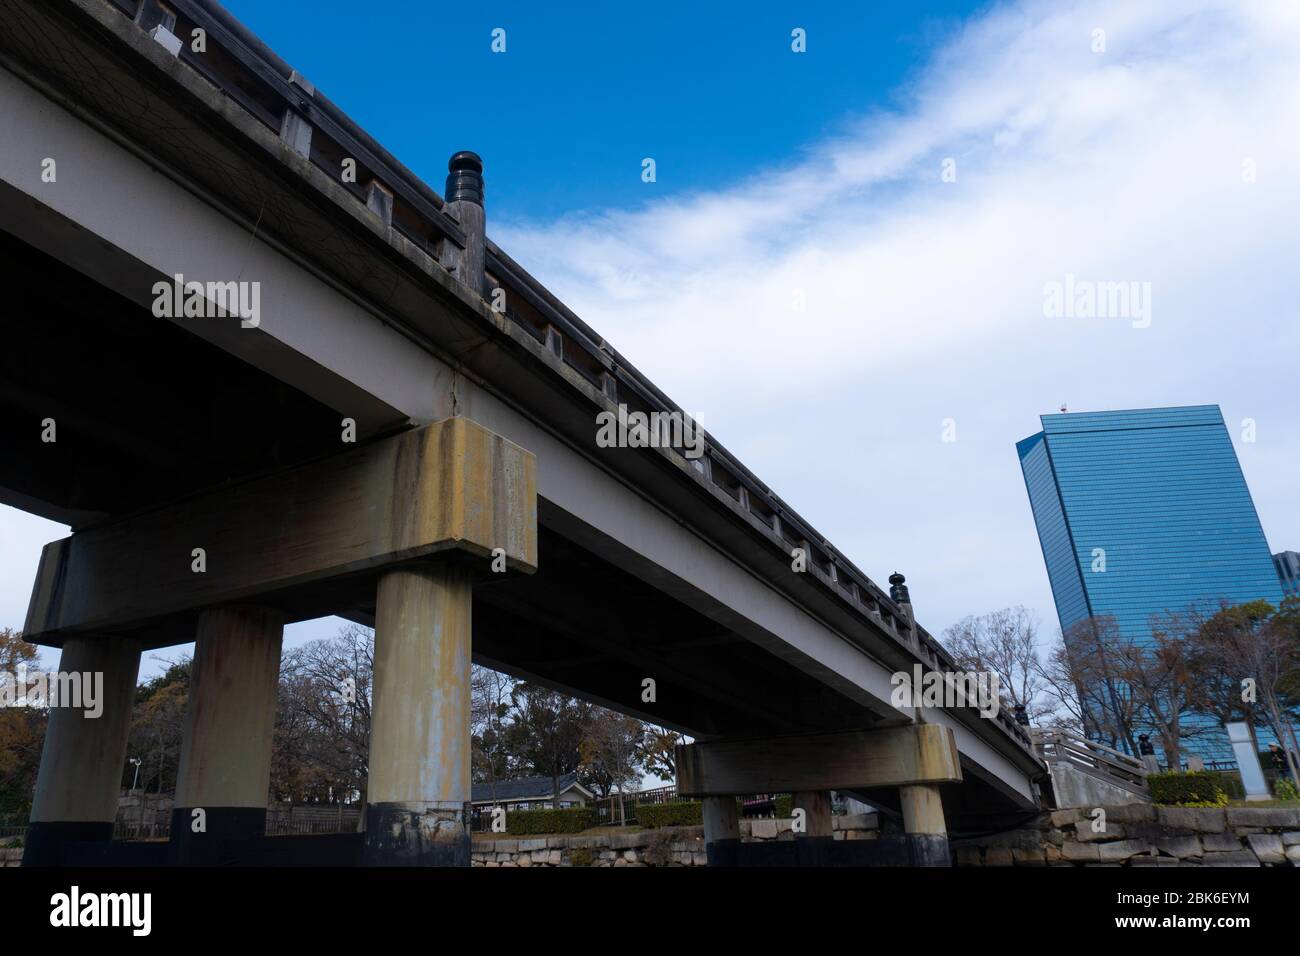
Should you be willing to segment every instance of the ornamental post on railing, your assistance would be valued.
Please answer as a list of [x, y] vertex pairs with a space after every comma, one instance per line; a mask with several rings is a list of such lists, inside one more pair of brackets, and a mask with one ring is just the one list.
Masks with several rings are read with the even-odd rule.
[[444, 211], [457, 220], [465, 235], [465, 248], [458, 248], [450, 241], [444, 242], [441, 264], [455, 275], [460, 283], [478, 295], [485, 296], [485, 259], [486, 251], [483, 161], [476, 153], [469, 151], [459, 151], [449, 158]]

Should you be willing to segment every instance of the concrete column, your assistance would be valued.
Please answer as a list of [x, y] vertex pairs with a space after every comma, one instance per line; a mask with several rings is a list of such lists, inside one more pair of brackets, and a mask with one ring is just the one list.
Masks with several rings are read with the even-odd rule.
[[60, 674], [80, 673], [82, 682], [89, 680], [101, 699], [92, 703], [83, 690], [83, 700], [69, 703], [95, 704], [90, 708], [59, 705], [51, 708], [24, 851], [23, 866], [61, 865], [64, 846], [81, 841], [111, 841], [124, 769], [134, 693], [141, 653], [139, 644], [129, 639], [89, 636], [68, 636], [63, 645], [59, 666]]
[[913, 865], [924, 866], [951, 866], [951, 858], [939, 788], [934, 785], [911, 785], [900, 787], [900, 796], [903, 819]]
[[470, 857], [468, 819], [471, 782], [470, 708], [472, 583], [466, 570], [451, 564], [398, 568], [380, 577], [377, 596], [372, 713], [364, 863], [371, 865], [469, 866]]
[[280, 611], [246, 606], [225, 606], [203, 610], [199, 615], [194, 660], [172, 821], [169, 857], [174, 864], [208, 864], [250, 861], [251, 843], [264, 836], [284, 618]]
[[792, 794], [792, 808], [804, 810], [805, 832], [795, 832], [795, 848], [796, 866], [829, 866], [833, 840], [833, 825], [830, 794], [825, 791], [803, 791]]
[[738, 862], [740, 839], [737, 799], [733, 796], [703, 797], [702, 812], [707, 861], [709, 866], [736, 866]]

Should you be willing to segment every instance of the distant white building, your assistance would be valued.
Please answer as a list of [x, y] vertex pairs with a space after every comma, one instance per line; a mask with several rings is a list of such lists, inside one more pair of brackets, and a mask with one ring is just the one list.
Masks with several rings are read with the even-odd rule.
[[[551, 777], [538, 776], [511, 780], [498, 781], [494, 784], [480, 783], [473, 785], [471, 803], [476, 814], [484, 808], [503, 806], [508, 812], [512, 810], [546, 809], [553, 807], [555, 783]], [[585, 805], [594, 799], [594, 794], [577, 782], [577, 773], [571, 773], [559, 777], [559, 808], [565, 808]]]

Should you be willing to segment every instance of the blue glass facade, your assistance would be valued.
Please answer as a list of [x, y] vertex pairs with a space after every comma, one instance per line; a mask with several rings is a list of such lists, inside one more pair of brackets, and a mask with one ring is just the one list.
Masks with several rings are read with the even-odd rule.
[[[1087, 617], [1112, 616], [1122, 636], [1139, 640], [1150, 633], [1151, 615], [1186, 609], [1192, 603], [1265, 599], [1276, 605], [1284, 598], [1279, 577], [1218, 405], [1042, 415], [1043, 431], [1016, 444], [1063, 632]], [[1188, 749], [1212, 759], [1228, 757], [1227, 737], [1188, 742]]]
[[1300, 597], [1300, 554], [1292, 550], [1273, 555], [1274, 563], [1284, 592], [1289, 596]]

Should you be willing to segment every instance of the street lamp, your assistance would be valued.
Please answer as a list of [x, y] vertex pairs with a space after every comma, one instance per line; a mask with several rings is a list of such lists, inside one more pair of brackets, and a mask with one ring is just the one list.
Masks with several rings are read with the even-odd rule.
[[[142, 759], [137, 757], [131, 757], [128, 762], [133, 764], [135, 768], [133, 779], [132, 791], [133, 793], [137, 790], [138, 778]], [[140, 799], [139, 824], [142, 831], [143, 828], [144, 814], [143, 799], [141, 794]]]

